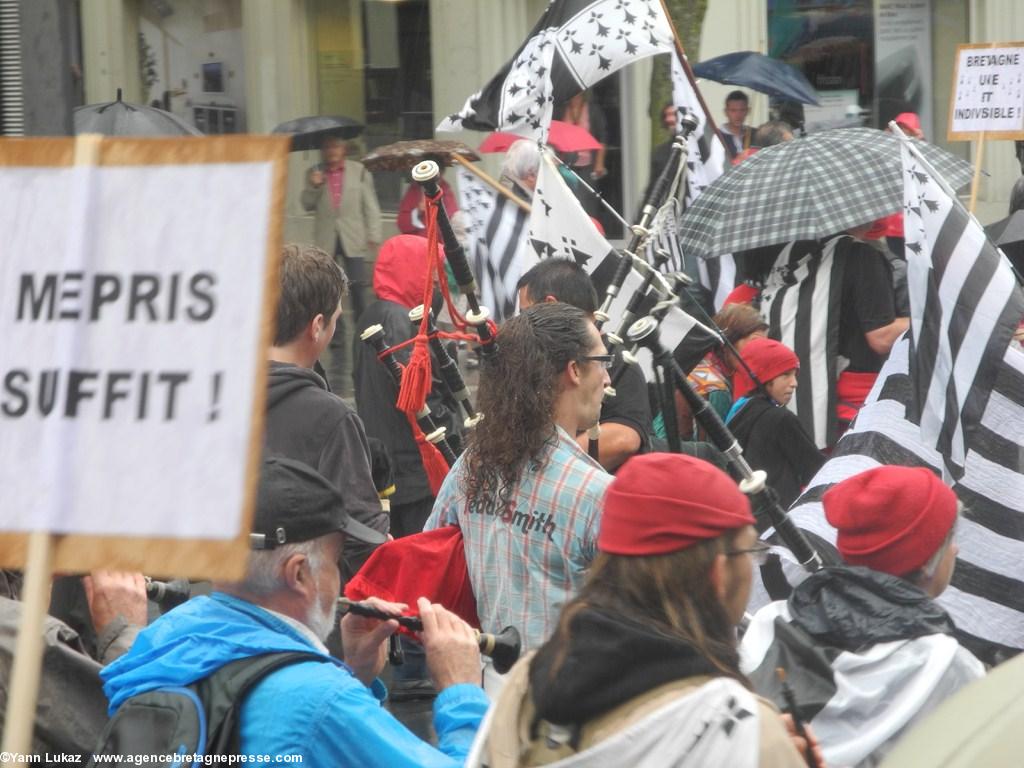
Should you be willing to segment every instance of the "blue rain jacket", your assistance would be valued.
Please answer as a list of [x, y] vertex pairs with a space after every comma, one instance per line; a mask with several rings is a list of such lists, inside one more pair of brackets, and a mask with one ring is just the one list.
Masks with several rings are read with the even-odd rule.
[[270, 652], [299, 651], [321, 654], [322, 660], [295, 663], [269, 675], [253, 689], [242, 706], [240, 736], [243, 755], [270, 756], [266, 764], [284, 763], [284, 755], [301, 755], [304, 768], [323, 766], [455, 766], [463, 764], [488, 705], [487, 697], [477, 685], [455, 685], [441, 692], [434, 702], [434, 724], [440, 745], [436, 749], [414, 735], [381, 706], [387, 691], [378, 679], [370, 689], [362, 684], [345, 664], [319, 651], [296, 630], [272, 614], [248, 602], [220, 593], [193, 599], [165, 615], [141, 632], [131, 650], [101, 671], [111, 715], [129, 697], [158, 687], [191, 685], [233, 660]]

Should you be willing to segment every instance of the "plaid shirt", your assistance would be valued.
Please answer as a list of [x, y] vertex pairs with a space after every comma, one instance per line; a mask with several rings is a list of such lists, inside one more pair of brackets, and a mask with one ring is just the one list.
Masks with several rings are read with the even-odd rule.
[[612, 478], [598, 463], [589, 457], [565, 431], [557, 427], [557, 436], [540, 460], [524, 467], [512, 499], [512, 507], [504, 513], [494, 507], [470, 510], [459, 487], [466, 466], [460, 457], [449, 473], [437, 497], [425, 530], [453, 523], [458, 524], [463, 532], [468, 570], [476, 601], [482, 630], [494, 633], [511, 624], [522, 634], [524, 652], [539, 647], [555, 629], [562, 606], [576, 594], [595, 555], [598, 530], [605, 491]]

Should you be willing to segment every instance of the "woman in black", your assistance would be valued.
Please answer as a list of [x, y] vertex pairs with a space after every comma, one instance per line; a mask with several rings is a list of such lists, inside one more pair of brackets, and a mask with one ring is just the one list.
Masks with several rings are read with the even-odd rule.
[[740, 354], [756, 378], [756, 383], [740, 367], [733, 385], [737, 397], [727, 417], [727, 424], [744, 450], [745, 458], [754, 469], [767, 471], [768, 482], [777, 492], [783, 507], [788, 507], [798, 496], [825, 460], [794, 414], [785, 407], [791, 399], [797, 385], [798, 358], [789, 348], [777, 341], [765, 338], [750, 340]]

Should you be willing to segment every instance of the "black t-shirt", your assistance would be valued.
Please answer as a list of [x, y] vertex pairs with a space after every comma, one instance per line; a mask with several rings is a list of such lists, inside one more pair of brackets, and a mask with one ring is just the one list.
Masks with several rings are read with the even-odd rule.
[[638, 366], [625, 364], [621, 357], [621, 353], [616, 353], [614, 365], [610, 373], [613, 380], [620, 367], [625, 365], [626, 369], [617, 383], [615, 397], [605, 399], [601, 407], [600, 423], [619, 423], [632, 428], [640, 435], [641, 443], [640, 454], [650, 450], [650, 435], [652, 419], [647, 392], [647, 383]]
[[883, 254], [868, 244], [845, 238], [837, 247], [836, 258], [843, 260], [842, 294], [840, 304], [838, 352], [851, 361], [848, 370], [862, 372], [878, 372], [885, 360], [870, 349], [864, 333], [889, 325], [895, 320], [895, 295], [891, 268]]

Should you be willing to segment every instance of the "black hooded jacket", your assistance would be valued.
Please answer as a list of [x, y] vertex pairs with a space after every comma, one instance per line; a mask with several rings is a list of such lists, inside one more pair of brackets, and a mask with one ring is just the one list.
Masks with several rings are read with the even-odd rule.
[[552, 677], [551, 671], [562, 650], [560, 646], [551, 641], [542, 646], [530, 666], [530, 686], [538, 718], [555, 724], [580, 726], [643, 693], [670, 682], [696, 676], [716, 676], [722, 674], [694, 648], [680, 639], [659, 632], [654, 628], [598, 609], [585, 609], [572, 618], [570, 640], [564, 661]]
[[[387, 533], [390, 519], [382, 508], [372, 480], [367, 439], [360, 418], [340, 398], [328, 391], [325, 381], [310, 369], [271, 360], [269, 376], [265, 446], [268, 453], [285, 456], [305, 463], [318, 471], [342, 492], [348, 514], [357, 520], [379, 531]], [[345, 544], [345, 560], [349, 571], [353, 573], [369, 554], [371, 547], [348, 539]]]

